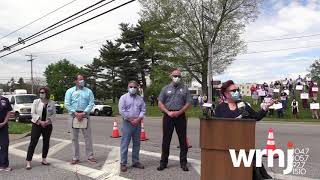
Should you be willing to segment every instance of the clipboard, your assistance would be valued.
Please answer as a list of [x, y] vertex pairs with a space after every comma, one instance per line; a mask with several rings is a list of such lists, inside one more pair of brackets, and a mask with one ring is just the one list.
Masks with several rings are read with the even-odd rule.
[[86, 129], [88, 125], [88, 118], [86, 117], [83, 118], [82, 121], [79, 121], [75, 116], [72, 120], [72, 128], [75, 129]]

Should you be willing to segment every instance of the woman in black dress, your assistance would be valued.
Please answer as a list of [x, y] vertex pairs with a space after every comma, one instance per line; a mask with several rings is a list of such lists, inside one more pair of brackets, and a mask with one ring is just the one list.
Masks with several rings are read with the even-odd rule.
[[[267, 104], [258, 112], [255, 111], [246, 103], [241, 102], [241, 96], [240, 91], [237, 86], [236, 86], [232, 80], [230, 80], [222, 84], [221, 90], [221, 94], [226, 98], [226, 101], [218, 105], [215, 112], [215, 117], [226, 118], [242, 118], [255, 119], [258, 121], [265, 117], [268, 111], [269, 107], [273, 105], [273, 100], [272, 100]], [[265, 170], [264, 166], [260, 167], [255, 167], [255, 163], [252, 163], [254, 167], [253, 170], [253, 180], [272, 179], [272, 177], [268, 175], [267, 171]]]
[[292, 108], [292, 112], [294, 119], [297, 119], [298, 117], [299, 108], [297, 107], [299, 107], [298, 103], [294, 97], [293, 100], [291, 104]]

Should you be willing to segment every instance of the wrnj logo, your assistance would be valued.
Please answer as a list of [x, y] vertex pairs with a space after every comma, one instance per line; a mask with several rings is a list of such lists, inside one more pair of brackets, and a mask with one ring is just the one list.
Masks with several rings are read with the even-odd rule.
[[[250, 167], [254, 158], [255, 158], [255, 163], [256, 167], [262, 167], [262, 159], [263, 155], [268, 154], [268, 160], [267, 158], [268, 167], [274, 167], [274, 155], [278, 154], [279, 158], [279, 162], [278, 167], [285, 167], [285, 154], [283, 150], [279, 149], [272, 150], [270, 149], [262, 149], [264, 150], [256, 149], [250, 149], [248, 155], [244, 149], [240, 149], [237, 157], [235, 149], [229, 149], [229, 151], [232, 161], [234, 167], [240, 167], [241, 162], [243, 162], [245, 168], [246, 167]], [[284, 175], [289, 174], [293, 171], [294, 151], [292, 142], [288, 142], [287, 157], [287, 161], [286, 165], [287, 165], [286, 169], [282, 170]]]

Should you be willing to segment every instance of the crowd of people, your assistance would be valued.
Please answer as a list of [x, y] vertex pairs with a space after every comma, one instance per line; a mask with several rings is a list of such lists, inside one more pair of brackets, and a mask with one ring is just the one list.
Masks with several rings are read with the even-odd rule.
[[299, 77], [295, 80], [290, 79], [286, 78], [284, 80], [280, 80], [273, 82], [269, 83], [257, 84], [253, 85], [250, 89], [251, 93], [251, 97], [254, 105], [258, 105], [259, 103], [262, 108], [271, 98], [275, 100], [275, 105], [269, 109], [269, 115], [274, 117], [274, 112], [276, 112], [278, 118], [283, 118], [286, 111], [290, 111], [290, 112], [294, 118], [298, 118], [300, 109], [299, 108], [299, 102], [300, 100], [303, 109], [310, 109], [311, 115], [312, 113], [312, 118], [319, 119], [319, 111], [317, 99], [318, 93], [318, 83], [308, 78], [302, 78], [299, 74]]

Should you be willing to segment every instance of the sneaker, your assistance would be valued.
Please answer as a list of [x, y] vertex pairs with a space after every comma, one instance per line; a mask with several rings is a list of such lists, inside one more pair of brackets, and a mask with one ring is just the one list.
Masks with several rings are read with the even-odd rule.
[[139, 162], [132, 165], [134, 166], [132, 167], [140, 169], [144, 169], [144, 166]]
[[120, 168], [121, 172], [126, 172], [128, 168], [127, 167], [126, 165], [121, 165]]

